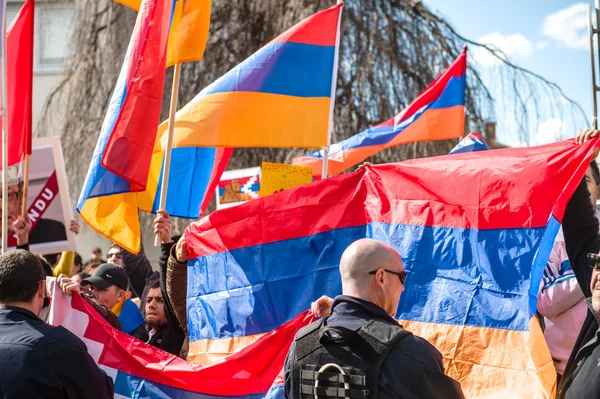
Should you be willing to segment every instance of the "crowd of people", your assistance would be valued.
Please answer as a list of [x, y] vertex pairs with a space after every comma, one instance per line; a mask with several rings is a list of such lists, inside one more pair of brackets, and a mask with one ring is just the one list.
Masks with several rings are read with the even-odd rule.
[[[172, 235], [168, 212], [158, 211], [153, 230], [162, 240], [158, 271], [154, 271], [143, 249], [136, 255], [112, 244], [104, 260], [101, 248], [95, 248], [86, 262], [76, 251], [37, 257], [28, 251], [31, 223], [21, 215], [12, 222], [18, 248], [0, 255], [0, 395], [5, 398], [81, 398], [86, 397], [111, 398], [114, 393], [113, 381], [94, 362], [82, 341], [64, 328], [47, 325], [50, 301], [45, 290], [45, 277], [56, 277], [58, 286], [68, 295], [79, 295], [114, 328], [186, 360], [189, 342], [186, 317], [187, 267], [186, 237]], [[342, 255], [339, 265], [343, 294], [335, 298], [321, 297], [312, 304], [312, 312], [320, 319], [299, 331], [285, 361], [285, 393], [288, 398], [318, 397], [389, 398], [463, 398], [460, 383], [445, 375], [441, 353], [427, 341], [408, 332], [393, 318], [400, 302], [407, 276], [400, 255], [387, 244], [371, 239], [362, 239], [351, 244]], [[600, 192], [600, 174], [596, 161], [592, 161], [586, 174], [567, 205], [562, 224], [541, 282], [538, 301], [538, 316], [556, 368], [559, 398], [600, 398], [600, 234], [595, 205]], [[580, 143], [600, 135], [600, 131], [588, 130], [576, 137]], [[79, 225], [74, 220], [68, 228], [75, 233], [79, 232]]]

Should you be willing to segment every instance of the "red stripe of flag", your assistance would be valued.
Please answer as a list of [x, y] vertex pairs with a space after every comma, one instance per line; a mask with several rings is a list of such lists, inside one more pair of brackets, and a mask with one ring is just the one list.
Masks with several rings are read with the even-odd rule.
[[[333, 177], [215, 212], [197, 222], [191, 224], [186, 230], [188, 257], [193, 258], [253, 246], [314, 235], [335, 229], [365, 225], [372, 222], [476, 229], [537, 228], [545, 227], [552, 212], [557, 220], [561, 221], [568, 198], [555, 202], [552, 198], [559, 198], [566, 185], [552, 180], [544, 180], [545, 176], [569, 176], [568, 185], [579, 183], [572, 176], [584, 175], [587, 164], [566, 163], [566, 159], [590, 157], [594, 150], [600, 146], [600, 140], [576, 146], [573, 139], [543, 146], [482, 151], [406, 161], [402, 163], [370, 166], [354, 173]], [[255, 233], [239, 235], [241, 228]], [[269, 215], [268, 223], [264, 223], [264, 215]]]
[[144, 0], [141, 5], [127, 53], [126, 59], [128, 63], [126, 86], [126, 95], [102, 159], [102, 166], [118, 176], [130, 182], [131, 191], [141, 191], [145, 190], [160, 117], [165, 75], [166, 53], [172, 10], [172, 1]]

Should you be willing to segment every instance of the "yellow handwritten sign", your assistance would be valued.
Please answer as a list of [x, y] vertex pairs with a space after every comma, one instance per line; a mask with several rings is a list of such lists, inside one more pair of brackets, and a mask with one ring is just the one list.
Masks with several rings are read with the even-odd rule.
[[260, 197], [264, 196], [312, 182], [312, 167], [298, 166], [294, 165], [263, 162], [262, 165], [262, 170], [260, 192]]

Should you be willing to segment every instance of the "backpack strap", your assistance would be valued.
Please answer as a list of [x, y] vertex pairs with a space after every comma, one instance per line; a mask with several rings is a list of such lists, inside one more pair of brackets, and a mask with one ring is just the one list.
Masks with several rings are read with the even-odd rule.
[[320, 331], [326, 320], [326, 318], [322, 318], [300, 329], [296, 335], [295, 340], [294, 356], [296, 361], [305, 357], [312, 352], [319, 348], [320, 338]]
[[398, 341], [412, 334], [398, 324], [393, 324], [377, 319], [373, 319], [365, 324], [358, 332], [358, 335], [366, 341], [371, 347], [377, 357], [374, 361], [367, 375], [369, 398], [378, 398], [378, 390], [379, 376], [382, 364], [391, 350]]

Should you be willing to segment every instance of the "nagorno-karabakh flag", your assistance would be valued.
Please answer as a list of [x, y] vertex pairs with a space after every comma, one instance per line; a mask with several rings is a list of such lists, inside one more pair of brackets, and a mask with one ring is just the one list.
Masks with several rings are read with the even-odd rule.
[[[408, 143], [449, 139], [462, 137], [464, 133], [465, 103], [467, 52], [465, 48], [458, 58], [406, 108], [393, 118], [368, 129], [338, 143], [331, 145], [328, 157], [328, 175], [336, 175], [353, 166], [384, 149]], [[313, 175], [321, 175], [323, 159], [323, 150], [311, 154], [293, 159], [293, 165], [313, 166]]]
[[540, 327], [535, 316], [539, 284], [568, 200], [583, 177], [593, 153], [600, 143], [597, 139], [579, 146], [570, 140], [538, 147], [492, 150], [413, 160], [401, 163], [367, 167], [356, 173], [338, 176], [258, 199], [233, 208], [218, 211], [189, 226], [185, 234], [188, 254], [188, 328], [190, 336], [190, 359], [206, 364], [237, 351], [295, 317], [322, 295], [334, 296], [342, 293], [338, 262], [346, 247], [357, 239], [368, 237], [387, 242], [401, 254], [408, 276], [397, 314], [403, 325], [412, 332], [429, 340], [443, 355], [446, 372], [460, 382], [467, 397], [522, 398], [551, 397], [556, 381], [556, 373]]
[[[332, 95], [340, 17], [343, 2], [308, 18], [294, 26], [267, 44], [247, 59], [203, 90], [176, 114], [173, 146], [178, 147], [198, 146], [237, 147], [293, 147], [318, 148], [327, 145]], [[167, 121], [159, 126], [159, 133], [166, 141]]]

